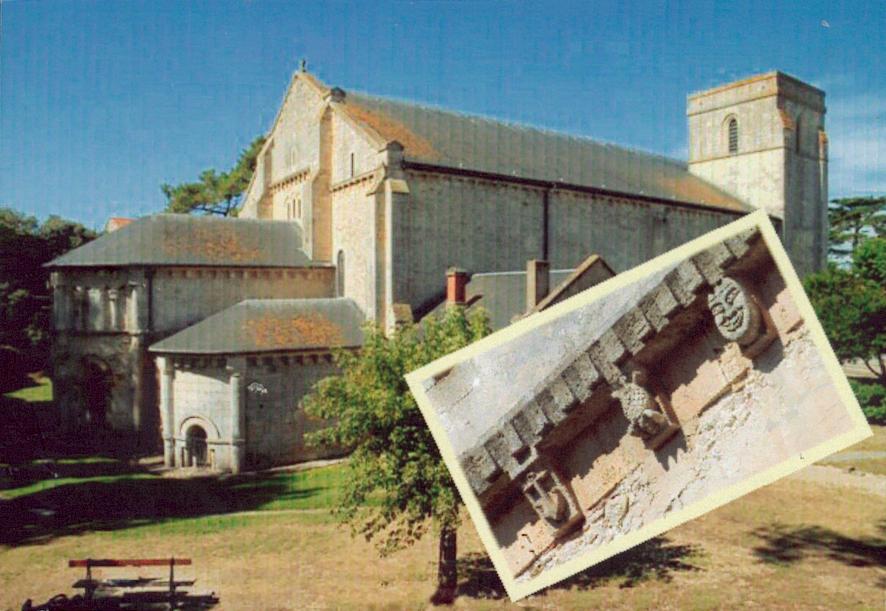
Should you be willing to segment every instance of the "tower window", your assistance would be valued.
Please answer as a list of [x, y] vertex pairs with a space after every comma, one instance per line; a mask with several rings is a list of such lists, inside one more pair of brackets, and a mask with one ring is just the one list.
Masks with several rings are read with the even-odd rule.
[[354, 153], [350, 153], [350, 177], [354, 177], [355, 173], [355, 158]]
[[737, 119], [733, 117], [734, 118], [729, 119], [728, 126], [728, 150], [730, 154], [734, 154], [738, 152], [738, 124]]
[[295, 216], [300, 220], [302, 220], [302, 202], [301, 198], [297, 198], [295, 201]]

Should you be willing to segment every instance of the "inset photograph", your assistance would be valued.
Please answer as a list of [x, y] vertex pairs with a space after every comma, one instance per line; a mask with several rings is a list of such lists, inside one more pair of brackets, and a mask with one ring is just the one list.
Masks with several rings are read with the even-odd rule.
[[759, 211], [541, 312], [536, 313], [467, 348], [406, 376], [510, 598], [526, 596], [872, 434], [767, 216]]

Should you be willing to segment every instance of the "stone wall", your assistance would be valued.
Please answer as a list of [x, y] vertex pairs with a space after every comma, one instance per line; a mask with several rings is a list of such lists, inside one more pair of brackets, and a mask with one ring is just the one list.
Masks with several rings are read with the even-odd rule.
[[[336, 190], [332, 193], [333, 211], [333, 248], [337, 273], [343, 277], [343, 296], [353, 299], [363, 310], [369, 319], [376, 319], [378, 315], [376, 309], [378, 290], [376, 283], [376, 271], [378, 263], [376, 256], [376, 250], [378, 233], [376, 224], [377, 196], [370, 192], [374, 182], [370, 180], [363, 180]], [[344, 259], [343, 269], [339, 268], [339, 252]]]
[[[315, 170], [319, 164], [320, 132], [319, 115], [325, 103], [317, 90], [307, 81], [296, 78], [288, 92], [279, 111], [277, 121], [268, 137], [268, 144], [259, 156], [252, 184], [244, 198], [244, 204], [240, 216], [244, 218], [270, 218], [283, 219], [281, 208], [262, 204], [267, 187], [282, 181], [293, 174], [305, 169]], [[266, 168], [270, 160], [270, 171]]]
[[472, 271], [494, 272], [523, 269], [527, 260], [537, 258], [549, 259], [552, 268], [575, 268], [591, 254], [600, 254], [615, 271], [628, 269], [735, 219], [736, 213], [686, 208], [578, 192], [555, 191], [548, 194], [548, 254], [544, 253], [544, 189], [499, 181], [408, 171], [407, 176], [410, 193], [408, 201], [391, 208], [391, 270], [393, 302], [410, 304], [415, 308], [441, 292], [445, 270], [452, 265]]
[[[791, 259], [801, 276], [820, 268], [825, 264], [827, 231], [827, 151], [824, 127], [824, 93], [783, 74], [771, 73], [689, 96], [687, 108], [689, 131], [689, 167], [691, 172], [776, 217], [784, 220], [783, 239]], [[730, 153], [728, 146], [728, 123], [735, 118], [738, 128], [738, 151]]]
[[312, 354], [294, 353], [264, 356], [206, 357], [194, 355], [166, 355], [158, 358], [161, 374], [160, 385], [164, 384], [162, 371], [168, 361], [175, 372], [169, 377], [169, 394], [161, 402], [162, 419], [171, 421], [169, 430], [174, 440], [173, 446], [167, 451], [167, 465], [188, 466], [187, 439], [189, 428], [199, 426], [206, 434], [208, 449], [207, 466], [217, 470], [238, 472], [243, 469], [253, 469], [292, 463], [341, 454], [338, 449], [307, 447], [304, 438], [305, 433], [324, 427], [326, 423], [308, 418], [299, 403], [316, 382], [336, 372], [329, 354]]
[[151, 298], [154, 310], [152, 316], [154, 330], [158, 333], [165, 335], [178, 331], [245, 299], [302, 298], [331, 297], [333, 293], [334, 269], [319, 267], [298, 269], [198, 268], [163, 268], [156, 271], [153, 278]]

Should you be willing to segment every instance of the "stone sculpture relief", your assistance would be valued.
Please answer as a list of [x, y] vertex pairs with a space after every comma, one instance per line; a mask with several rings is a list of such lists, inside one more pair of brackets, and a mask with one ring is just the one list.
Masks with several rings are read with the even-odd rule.
[[538, 470], [530, 472], [525, 479], [523, 486], [523, 492], [538, 515], [555, 528], [562, 526], [573, 512], [569, 502], [571, 495], [555, 473], [549, 469], [542, 468]]
[[644, 440], [651, 439], [669, 427], [671, 423], [667, 416], [661, 412], [653, 395], [645, 387], [647, 380], [645, 371], [641, 370], [631, 372], [631, 380], [615, 390], [611, 393], [620, 402], [623, 412], [629, 423], [628, 434], [637, 436]]
[[753, 343], [761, 334], [761, 314], [750, 293], [740, 282], [728, 276], [724, 276], [714, 287], [708, 298], [708, 305], [717, 328], [724, 338], [730, 341], [736, 341], [742, 346], [747, 346]]

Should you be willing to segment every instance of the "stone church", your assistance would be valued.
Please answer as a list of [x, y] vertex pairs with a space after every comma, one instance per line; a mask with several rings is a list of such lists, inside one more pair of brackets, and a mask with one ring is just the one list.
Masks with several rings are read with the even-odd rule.
[[[359, 349], [362, 323], [370, 319], [391, 330], [401, 320], [422, 318], [446, 301], [447, 269], [457, 298], [467, 286], [486, 287], [471, 298], [505, 309], [492, 315], [501, 326], [524, 307], [502, 297], [523, 281], [532, 294], [527, 309], [542, 307], [551, 282], [583, 287], [634, 266], [760, 207], [770, 214], [800, 275], [822, 267], [826, 249], [827, 156], [824, 92], [780, 72], [767, 73], [688, 96], [689, 163], [578, 137], [329, 87], [303, 69], [294, 74], [260, 155], [238, 219], [158, 214], [140, 218], [50, 262], [54, 301], [54, 384], [64, 424], [70, 431], [93, 426], [132, 434], [148, 447], [163, 445], [167, 466], [204, 466], [231, 471], [320, 457], [321, 450], [304, 446], [303, 433], [317, 427], [298, 407], [311, 384], [333, 372], [333, 348]], [[591, 254], [608, 263], [603, 274]], [[579, 278], [593, 269], [596, 280]], [[550, 292], [566, 296], [564, 286]]]

